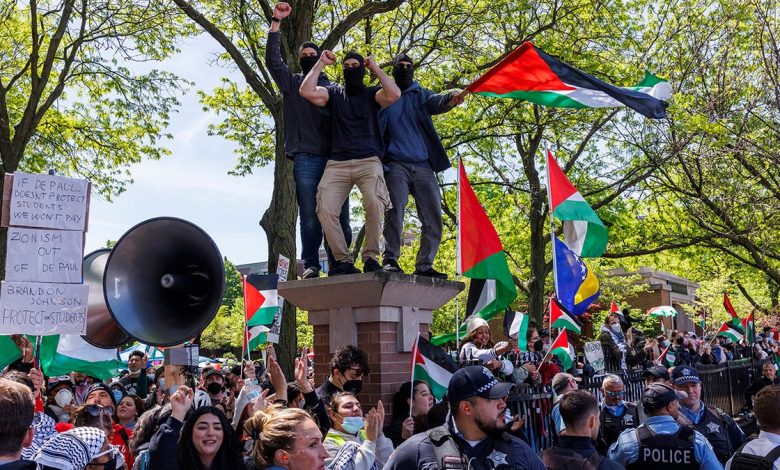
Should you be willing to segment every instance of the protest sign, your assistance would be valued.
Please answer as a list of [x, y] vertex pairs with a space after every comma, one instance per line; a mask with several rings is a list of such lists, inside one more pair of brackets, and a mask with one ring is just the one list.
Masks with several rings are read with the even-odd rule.
[[[267, 340], [271, 343], [278, 343], [281, 325], [284, 302], [284, 298], [278, 295], [278, 307], [276, 315], [274, 316], [274, 320], [267, 334]], [[290, 259], [280, 254], [278, 260], [277, 268], [278, 282], [285, 282], [288, 277]]]
[[57, 284], [26, 282], [3, 281], [0, 285], [0, 334], [28, 334], [35, 335], [58, 334], [86, 334], [88, 286], [83, 284]]
[[603, 350], [600, 342], [596, 341], [594, 342], [586, 342], [584, 345], [584, 350], [585, 356], [587, 360], [591, 365], [595, 371], [599, 371], [605, 369], [605, 362]]
[[6, 276], [5, 281], [29, 281], [59, 283], [82, 283], [83, 232], [77, 231], [71, 231], [9, 227], [7, 239]]
[[[44, 175], [15, 172], [10, 190], [9, 201], [3, 222], [3, 226], [17, 226], [82, 231], [86, 230], [87, 210], [89, 195], [89, 181], [53, 175]], [[4, 193], [4, 204], [7, 197]]]

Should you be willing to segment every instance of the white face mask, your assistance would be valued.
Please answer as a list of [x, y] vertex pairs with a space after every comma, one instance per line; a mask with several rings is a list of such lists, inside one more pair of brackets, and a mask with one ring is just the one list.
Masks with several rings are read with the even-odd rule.
[[612, 324], [610, 327], [613, 332], [616, 333], [620, 333], [621, 331], [620, 324]]
[[55, 401], [59, 407], [63, 408], [71, 404], [73, 400], [73, 395], [71, 391], [67, 389], [59, 390], [55, 396]]

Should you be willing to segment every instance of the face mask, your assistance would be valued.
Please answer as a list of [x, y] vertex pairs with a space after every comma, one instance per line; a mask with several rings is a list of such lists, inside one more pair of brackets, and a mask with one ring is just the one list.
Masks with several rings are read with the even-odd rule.
[[307, 56], [299, 58], [299, 61], [303, 74], [306, 75], [310, 72], [319, 59], [317, 56]]
[[118, 403], [122, 400], [123, 396], [122, 392], [119, 390], [112, 390], [113, 395], [116, 403]]
[[349, 380], [344, 383], [342, 387], [344, 392], [350, 392], [356, 395], [359, 394], [362, 389], [362, 384], [363, 384], [362, 380]]
[[343, 417], [343, 421], [342, 426], [345, 431], [349, 434], [357, 434], [364, 426], [364, 417]]
[[209, 384], [206, 386], [208, 393], [211, 395], [216, 395], [223, 391], [223, 388], [221, 384], [217, 382], [213, 382]]
[[359, 66], [361, 67], [343, 69], [346, 93], [350, 95], [358, 93], [363, 90], [365, 86], [363, 81], [365, 76], [366, 70], [364, 66]]
[[59, 407], [63, 408], [71, 404], [73, 399], [73, 395], [71, 391], [66, 389], [61, 389], [63, 390], [58, 391], [55, 397], [55, 402]]
[[613, 324], [609, 326], [613, 333], [620, 333], [621, 331], [620, 325], [618, 324]]
[[542, 351], [544, 346], [544, 344], [542, 340], [537, 340], [533, 345], [535, 351]]
[[669, 347], [671, 343], [670, 342], [668, 339], [666, 340], [664, 340], [663, 343], [664, 347]]
[[165, 382], [164, 377], [160, 377], [160, 378], [158, 381], [158, 387], [160, 390], [164, 390], [165, 388]]
[[397, 67], [393, 67], [393, 76], [396, 83], [401, 90], [405, 90], [411, 86], [413, 79], [413, 67], [405, 68]]

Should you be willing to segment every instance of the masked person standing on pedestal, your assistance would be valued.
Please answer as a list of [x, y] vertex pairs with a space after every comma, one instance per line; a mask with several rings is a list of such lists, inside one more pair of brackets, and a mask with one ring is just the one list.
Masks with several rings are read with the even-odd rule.
[[379, 120], [380, 127], [386, 146], [384, 162], [386, 179], [392, 205], [385, 215], [383, 232], [386, 244], [383, 259], [383, 270], [391, 272], [402, 272], [398, 262], [402, 242], [405, 210], [410, 194], [414, 197], [418, 216], [421, 224], [420, 247], [417, 255], [414, 274], [438, 278], [447, 278], [447, 274], [434, 270], [433, 264], [442, 236], [442, 220], [441, 195], [435, 173], [446, 170], [451, 166], [445, 150], [434, 128], [431, 116], [449, 111], [464, 100], [457, 91], [443, 94], [434, 94], [431, 90], [421, 87], [413, 78], [415, 65], [409, 55], [401, 54], [393, 60], [393, 77], [401, 92], [401, 99], [380, 111]]
[[[339, 221], [339, 214], [353, 187], [357, 184], [362, 196], [362, 203], [365, 214], [365, 245], [362, 253], [364, 273], [382, 270], [379, 261], [383, 214], [391, 207], [381, 162], [385, 151], [378, 123], [378, 111], [396, 102], [401, 94], [399, 89], [370, 56], [365, 59], [355, 51], [347, 53], [342, 62], [345, 85], [320, 86], [317, 81], [324, 67], [336, 63], [336, 55], [331, 51], [324, 51], [301, 85], [300, 95], [318, 107], [327, 107], [331, 117], [331, 152], [317, 191], [317, 214], [335, 259], [334, 265], [328, 275], [354, 274], [359, 272], [355, 267]], [[381, 86], [368, 87], [363, 83], [367, 69], [374, 73], [379, 80]]]
[[[317, 188], [324, 171], [329, 151], [330, 128], [327, 115], [300, 95], [299, 88], [305, 77], [318, 61], [321, 49], [315, 44], [307, 41], [299, 45], [298, 54], [302, 74], [292, 73], [282, 59], [280, 26], [283, 19], [289, 16], [292, 10], [289, 4], [282, 2], [275, 5], [266, 45], [266, 64], [271, 75], [283, 96], [283, 107], [285, 142], [285, 153], [293, 162], [293, 173], [296, 189], [296, 198], [300, 214], [301, 256], [305, 266], [301, 279], [317, 278], [320, 274], [319, 248], [323, 240], [323, 230], [317, 215]], [[349, 205], [348, 200], [343, 203], [338, 219], [347, 247], [351, 244], [351, 230], [349, 216]], [[316, 78], [316, 85], [324, 87], [330, 86], [331, 82], [322, 71]], [[327, 249], [330, 267], [334, 264], [332, 253]]]

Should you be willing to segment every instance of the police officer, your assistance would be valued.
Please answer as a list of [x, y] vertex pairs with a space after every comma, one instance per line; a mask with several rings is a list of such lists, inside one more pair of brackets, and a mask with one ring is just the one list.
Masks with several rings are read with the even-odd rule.
[[702, 434], [687, 427], [681, 426], [675, 421], [681, 412], [678, 400], [684, 400], [688, 396], [683, 392], [676, 391], [668, 385], [654, 383], [645, 388], [642, 400], [642, 405], [649, 418], [637, 428], [623, 431], [616, 442], [609, 448], [608, 459], [625, 466], [629, 470], [683, 470], [690, 469], [719, 470], [723, 468], [714, 453], [712, 448]]
[[565, 431], [559, 438], [559, 443], [543, 452], [542, 461], [548, 470], [584, 469], [583, 462], [587, 462], [593, 469], [604, 470], [616, 470], [624, 467], [607, 459], [597, 451], [594, 442], [599, 435], [600, 421], [599, 416], [600, 412], [598, 401], [593, 394], [585, 390], [575, 390], [566, 394], [559, 400], [560, 412], [565, 424]]
[[624, 401], [625, 393], [625, 387], [623, 382], [619, 376], [613, 374], [609, 374], [603, 379], [602, 386], [602, 391], [604, 399], [600, 407], [600, 430], [597, 445], [599, 452], [606, 453], [610, 445], [615, 442], [623, 431], [630, 428], [636, 428], [639, 424], [637, 408], [633, 403], [628, 403]]
[[449, 403], [450, 413], [445, 424], [415, 435], [408, 439], [397, 448], [383, 468], [385, 470], [404, 470], [416, 468], [462, 469], [485, 470], [489, 469], [504, 470], [524, 469], [529, 470], [545, 470], [542, 462], [522, 440], [503, 432], [505, 425], [506, 398], [513, 384], [500, 381], [484, 366], [467, 366], [456, 371], [450, 379], [446, 399]]
[[[660, 383], [668, 385], [671, 385], [671, 378], [667, 368], [661, 365], [655, 365], [643, 371], [642, 375], [644, 382], [644, 386], [646, 387], [653, 383]], [[636, 404], [640, 423], [644, 422], [648, 417], [644, 411], [644, 409], [641, 405], [641, 398]]]
[[695, 429], [704, 435], [712, 446], [719, 461], [724, 464], [731, 456], [747, 439], [745, 435], [732, 418], [718, 410], [707, 406], [701, 400], [701, 381], [698, 371], [692, 367], [685, 365], [679, 365], [674, 368], [671, 375], [673, 385], [675, 389], [686, 392], [687, 397], [680, 402], [680, 424], [687, 426], [693, 425]]

